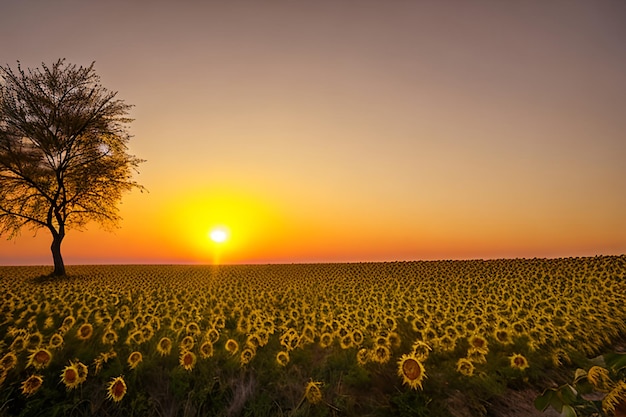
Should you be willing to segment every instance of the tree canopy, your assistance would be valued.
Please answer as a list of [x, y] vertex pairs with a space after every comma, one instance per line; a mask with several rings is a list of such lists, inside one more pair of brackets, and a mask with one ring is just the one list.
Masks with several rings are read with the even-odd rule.
[[54, 275], [66, 274], [61, 252], [61, 243], [68, 229], [82, 229], [92, 220], [108, 228], [118, 226], [120, 218], [117, 206], [123, 193], [136, 188], [144, 190], [132, 177], [142, 160], [128, 153], [128, 143], [131, 137], [127, 129], [131, 120], [128, 116], [131, 106], [116, 98], [118, 93], [109, 91], [100, 84], [100, 78], [94, 70], [94, 63], [86, 67], [66, 63], [62, 58], [49, 66], [44, 64], [39, 68], [24, 70], [18, 62], [16, 71], [8, 66], [0, 66], [0, 216], [0, 234], [7, 234], [9, 238], [16, 236], [24, 228], [49, 230], [52, 236], [51, 248], [54, 264]]

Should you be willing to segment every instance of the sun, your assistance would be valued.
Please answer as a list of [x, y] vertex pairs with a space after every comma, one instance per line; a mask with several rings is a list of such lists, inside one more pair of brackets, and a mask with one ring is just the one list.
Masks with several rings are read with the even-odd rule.
[[209, 233], [209, 237], [213, 242], [218, 243], [222, 243], [228, 240], [229, 236], [228, 232], [225, 228], [221, 227], [217, 227], [219, 228], [213, 228]]

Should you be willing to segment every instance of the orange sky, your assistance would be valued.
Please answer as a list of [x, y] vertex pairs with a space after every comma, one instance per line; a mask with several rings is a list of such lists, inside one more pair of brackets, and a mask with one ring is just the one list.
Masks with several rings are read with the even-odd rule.
[[[626, 2], [577, 0], [508, 2], [363, 1], [339, 4], [331, 1], [212, 2], [126, 1], [94, 2], [62, 1], [4, 1], [0, 18], [1, 64], [32, 67], [64, 57], [70, 62], [85, 65], [93, 61], [105, 87], [116, 91], [133, 109], [131, 152], [147, 160], [137, 178], [150, 192], [126, 194], [121, 205], [122, 227], [111, 234], [92, 224], [84, 232], [70, 231], [62, 245], [66, 263], [208, 263], [368, 261], [431, 259], [585, 256], [626, 253], [626, 48]], [[49, 233], [24, 231], [17, 240], [0, 240], [0, 264], [51, 263]], [[208, 241], [208, 230], [218, 224], [230, 229], [231, 241], [219, 246]]]

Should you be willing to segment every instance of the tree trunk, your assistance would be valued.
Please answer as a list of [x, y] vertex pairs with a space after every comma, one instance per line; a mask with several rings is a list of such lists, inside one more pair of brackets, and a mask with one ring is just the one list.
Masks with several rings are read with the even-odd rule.
[[52, 254], [54, 263], [54, 270], [52, 275], [57, 276], [62, 276], [66, 273], [64, 264], [63, 259], [61, 253], [61, 243], [65, 234], [53, 233], [53, 241], [51, 247]]

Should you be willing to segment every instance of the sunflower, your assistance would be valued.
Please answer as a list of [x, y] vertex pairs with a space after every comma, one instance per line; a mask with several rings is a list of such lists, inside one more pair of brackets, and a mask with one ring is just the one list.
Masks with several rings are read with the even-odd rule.
[[87, 377], [88, 371], [88, 367], [79, 361], [75, 363], [75, 366], [78, 372], [78, 375], [79, 383], [81, 383], [85, 381]]
[[256, 333], [252, 333], [247, 336], [245, 345], [251, 348], [256, 350], [261, 344], [261, 340], [259, 335]]
[[50, 338], [48, 344], [48, 348], [53, 350], [62, 347], [64, 340], [62, 335], [58, 333], [54, 333]]
[[63, 334], [73, 327], [76, 321], [76, 320], [72, 315], [68, 315], [70, 316], [65, 317], [60, 328]]
[[494, 334], [496, 340], [501, 343], [504, 344], [508, 344], [512, 343], [512, 339], [510, 333], [507, 329], [497, 329]]
[[111, 345], [115, 344], [118, 340], [118, 335], [113, 328], [109, 327], [110, 328], [107, 328], [102, 336], [102, 343]]
[[51, 329], [53, 326], [54, 328], [54, 321], [53, 317], [47, 317], [44, 322], [44, 326], [43, 324], [44, 329]]
[[403, 384], [407, 384], [410, 388], [415, 389], [419, 388], [422, 389], [422, 384], [425, 377], [425, 370], [423, 364], [412, 354], [403, 354], [398, 363], [398, 375], [402, 377]]
[[444, 351], [448, 352], [454, 350], [454, 349], [456, 345], [456, 339], [454, 339], [448, 336], [449, 335], [445, 335], [440, 338], [437, 341], [438, 346]]
[[129, 356], [127, 360], [127, 362], [131, 370], [134, 369], [142, 362], [143, 358], [142, 353], [138, 351], [133, 351]]
[[529, 367], [529, 364], [527, 360], [523, 355], [514, 353], [510, 358], [510, 365], [512, 368], [519, 369], [520, 371], [524, 370]]
[[35, 332], [28, 335], [26, 340], [29, 347], [36, 348], [40, 347], [42, 343], [44, 338], [42, 333], [38, 331]]
[[281, 366], [286, 366], [289, 362], [290, 359], [289, 354], [287, 351], [279, 351], [276, 356], [276, 362]]
[[5, 372], [10, 370], [16, 366], [18, 361], [17, 356], [12, 352], [7, 352], [0, 360], [0, 369]]
[[346, 334], [346, 335], [340, 338], [340, 347], [345, 350], [351, 348], [353, 345], [353, 341], [351, 335], [352, 334]]
[[143, 332], [140, 330], [135, 330], [130, 332], [125, 342], [128, 346], [129, 345], [133, 344], [138, 345], [142, 344], [145, 340], [144, 339]]
[[189, 351], [182, 351], [180, 357], [179, 362], [180, 364], [185, 370], [190, 371], [193, 369], [196, 363], [196, 356], [193, 352]]
[[48, 366], [52, 359], [52, 354], [47, 349], [41, 348], [33, 351], [29, 357], [27, 366], [32, 366], [36, 368], [36, 369], [40, 369], [44, 368]]
[[371, 357], [373, 361], [383, 364], [388, 362], [390, 360], [391, 356], [391, 352], [389, 348], [387, 346], [383, 345], [379, 345], [374, 348], [373, 353]]
[[167, 337], [162, 337], [157, 344], [157, 351], [160, 355], [161, 356], [167, 356], [171, 352], [172, 344], [172, 340]]
[[107, 391], [107, 397], [115, 402], [121, 401], [127, 391], [127, 387], [123, 377], [119, 376], [121, 377], [116, 377], [112, 379], [112, 381], [108, 384]]
[[317, 404], [322, 401], [322, 395], [320, 387], [322, 383], [320, 382], [316, 382], [311, 380], [306, 384], [304, 396], [310, 404]]
[[315, 329], [310, 325], [305, 325], [302, 331], [302, 333], [301, 338], [304, 343], [313, 343], [315, 340]]
[[234, 355], [239, 349], [239, 345], [237, 341], [233, 339], [228, 339], [225, 344], [225, 349], [232, 355]]
[[607, 369], [600, 366], [592, 366], [587, 373], [587, 379], [594, 389], [601, 392], [608, 392], [612, 390], [613, 383], [609, 375], [609, 371]]
[[620, 380], [616, 385], [604, 398], [602, 401], [602, 405], [603, 411], [609, 415], [618, 415], [617, 410], [621, 411], [623, 416], [623, 411], [626, 411], [626, 381]]
[[94, 360], [95, 374], [98, 374], [102, 368], [104, 363], [108, 362], [109, 359], [117, 356], [116, 352], [112, 350], [110, 352], [102, 353], [96, 358]]
[[427, 359], [432, 349], [427, 343], [419, 340], [413, 344], [412, 349], [412, 354], [418, 361], [423, 362]]
[[216, 343], [219, 339], [220, 335], [219, 331], [215, 328], [212, 328], [208, 330], [205, 337], [209, 341], [213, 344]]
[[11, 344], [9, 349], [14, 352], [20, 352], [26, 348], [27, 344], [23, 336], [16, 336]]
[[326, 348], [331, 346], [333, 342], [334, 337], [332, 333], [324, 332], [326, 333], [322, 333], [320, 337], [319, 344], [322, 348]]
[[67, 389], [73, 389], [79, 386], [81, 382], [79, 376], [79, 371], [74, 363], [70, 363], [70, 365], [66, 366], [63, 370], [61, 374], [61, 380]]
[[394, 348], [396, 348], [400, 347], [401, 343], [401, 339], [398, 333], [392, 331], [387, 335], [388, 345]]
[[21, 386], [22, 394], [28, 396], [33, 394], [42, 386], [43, 382], [43, 377], [40, 375], [32, 375], [28, 378], [22, 382]]
[[463, 375], [468, 376], [472, 376], [474, 371], [474, 366], [471, 360], [470, 360], [466, 358], [460, 358], [457, 362], [457, 366], [456, 370]]
[[213, 344], [209, 341], [205, 341], [199, 348], [199, 353], [201, 357], [201, 358], [206, 359], [212, 357], [214, 352]]
[[244, 365], [250, 362], [255, 355], [256, 353], [254, 350], [248, 347], [248, 348], [243, 349], [240, 356], [241, 365]]
[[370, 359], [370, 352], [369, 350], [365, 348], [361, 348], [357, 353], [356, 357], [358, 365], [364, 366]]
[[488, 341], [483, 337], [479, 335], [473, 335], [468, 339], [469, 345], [468, 353], [472, 353], [476, 352], [485, 355], [489, 352]]
[[181, 351], [188, 351], [194, 348], [195, 342], [194, 338], [191, 336], [185, 336], [181, 341], [179, 347]]
[[358, 346], [362, 344], [364, 340], [364, 336], [361, 330], [357, 329], [354, 329], [351, 334], [353, 342], [356, 346]]
[[199, 326], [196, 322], [189, 322], [186, 327], [186, 331], [187, 335], [193, 335], [193, 336], [197, 335], [201, 333], [201, 330]]
[[83, 323], [78, 329], [76, 334], [78, 339], [81, 340], [87, 340], [91, 338], [93, 334], [93, 326], [89, 323]]

